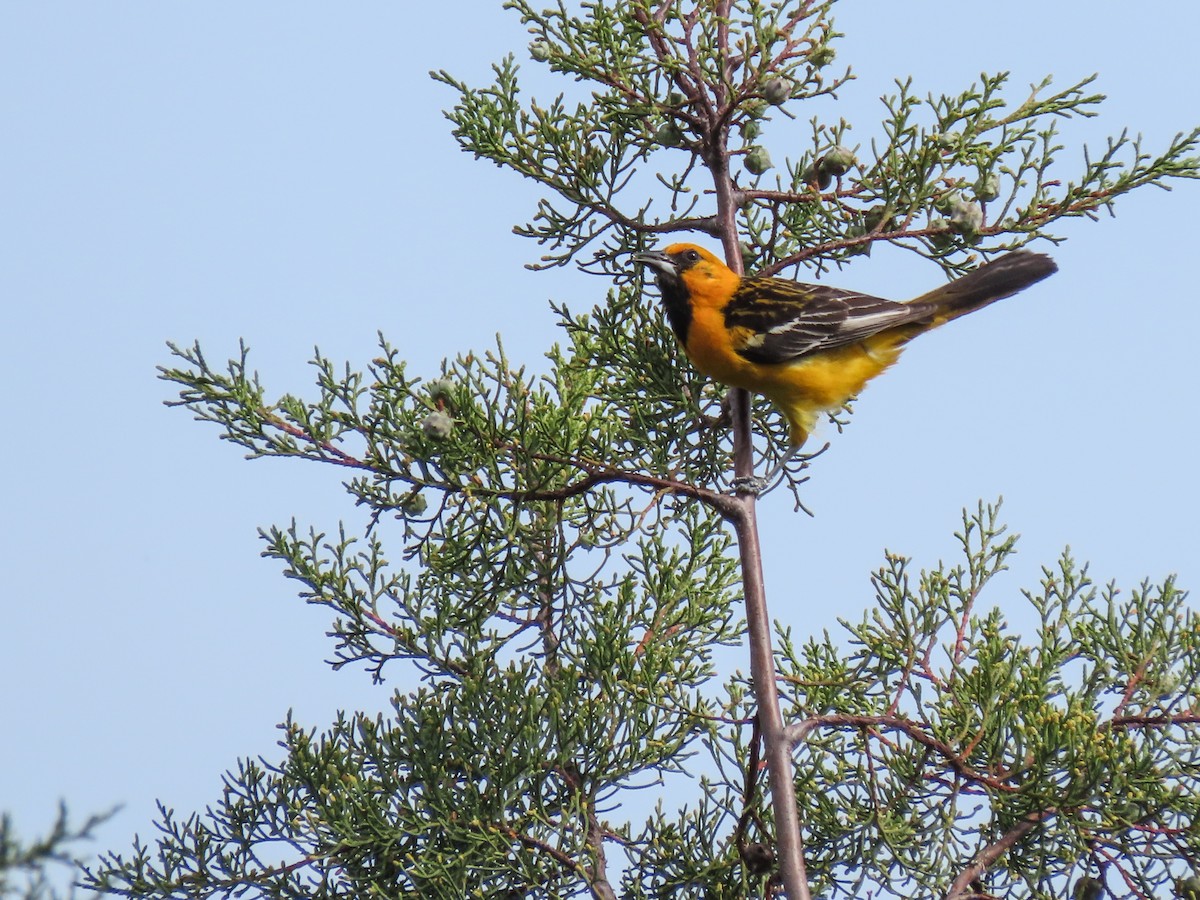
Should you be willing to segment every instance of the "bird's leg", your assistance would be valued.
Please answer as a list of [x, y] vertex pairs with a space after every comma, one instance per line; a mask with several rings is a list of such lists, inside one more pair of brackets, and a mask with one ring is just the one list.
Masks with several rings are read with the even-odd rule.
[[764, 476], [744, 476], [733, 479], [732, 485], [736, 494], [749, 494], [755, 496], [759, 496], [765, 492], [789, 463], [800, 453], [800, 446], [792, 446]]
[[792, 461], [798, 458], [802, 460], [802, 466], [826, 451], [830, 446], [828, 442], [819, 449], [807, 454], [801, 453], [801, 444], [792, 444], [777, 463], [763, 476], [748, 476], [735, 478], [732, 483], [735, 494], [747, 494], [759, 496], [772, 487], [774, 482]]

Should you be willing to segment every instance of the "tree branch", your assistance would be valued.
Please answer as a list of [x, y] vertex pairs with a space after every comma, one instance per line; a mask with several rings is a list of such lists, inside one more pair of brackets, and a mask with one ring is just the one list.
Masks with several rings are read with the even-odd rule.
[[[737, 494], [737, 514], [726, 518], [735, 526], [744, 591], [752, 680], [757, 709], [757, 721], [762, 737], [775, 823], [776, 856], [788, 900], [810, 900], [794, 779], [793, 762], [779, 700], [771, 621], [767, 604], [756, 515], [755, 495], [749, 491]], [[729, 124], [724, 113], [725, 87], [722, 81], [703, 143], [703, 155], [713, 180], [717, 204], [717, 216], [725, 258], [734, 272], [743, 273], [736, 221], [737, 209], [728, 145]], [[733, 424], [735, 477], [753, 477], [753, 438], [749, 394], [741, 388], [730, 391], [730, 407]], [[719, 0], [715, 12], [718, 24], [718, 51], [725, 60], [729, 54], [727, 21], [730, 9], [729, 0]], [[699, 73], [699, 63], [694, 48], [689, 43], [691, 69]]]
[[951, 768], [964, 779], [981, 784], [997, 792], [1016, 793], [1021, 789], [1004, 779], [980, 772], [967, 764], [961, 755], [944, 742], [932, 736], [918, 723], [902, 717], [886, 715], [879, 716], [842, 714], [828, 714], [807, 719], [786, 728], [786, 735], [793, 748], [804, 742], [812, 731], [820, 727], [834, 727], [868, 729], [886, 728], [902, 732], [912, 740], [934, 751], [944, 758]]
[[1048, 818], [1056, 814], [1057, 810], [1050, 808], [1042, 811], [1031, 812], [996, 841], [977, 852], [970, 863], [955, 879], [945, 896], [945, 900], [955, 900], [974, 896], [976, 892], [972, 885], [998, 860], [1026, 835]]

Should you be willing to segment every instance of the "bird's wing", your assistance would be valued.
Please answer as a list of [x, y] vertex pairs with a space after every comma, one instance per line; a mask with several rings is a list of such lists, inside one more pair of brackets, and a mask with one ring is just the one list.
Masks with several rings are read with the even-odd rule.
[[726, 326], [735, 337], [739, 354], [755, 363], [785, 363], [809, 354], [845, 346], [885, 330], [926, 317], [931, 313], [928, 308], [890, 301], [832, 287], [798, 283], [783, 278], [744, 278], [724, 312]]

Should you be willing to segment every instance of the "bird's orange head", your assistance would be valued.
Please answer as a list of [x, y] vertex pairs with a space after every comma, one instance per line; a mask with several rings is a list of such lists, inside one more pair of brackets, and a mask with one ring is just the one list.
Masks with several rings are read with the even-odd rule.
[[695, 309], [701, 307], [719, 309], [726, 305], [738, 287], [740, 278], [717, 257], [704, 248], [689, 243], [675, 243], [663, 250], [635, 254], [634, 260], [653, 269], [669, 321], [677, 336], [685, 343]]

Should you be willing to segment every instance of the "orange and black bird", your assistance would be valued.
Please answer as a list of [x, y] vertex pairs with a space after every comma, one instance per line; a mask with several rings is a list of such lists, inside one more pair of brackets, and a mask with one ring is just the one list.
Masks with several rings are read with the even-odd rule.
[[1024, 289], [1058, 270], [1049, 256], [1026, 251], [1012, 251], [909, 302], [895, 302], [836, 288], [771, 277], [739, 276], [708, 251], [694, 244], [676, 243], [661, 251], [635, 254], [634, 260], [653, 269], [670, 325], [691, 362], [702, 373], [727, 386], [743, 388], [770, 399], [788, 421], [790, 451], [759, 485], [769, 482], [804, 443], [822, 412], [837, 410], [862, 391], [866, 383], [896, 362], [905, 345], [918, 335]]

